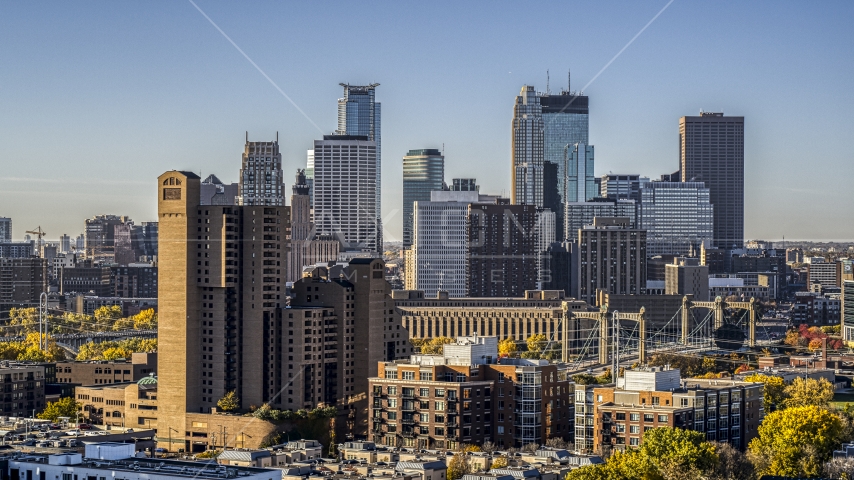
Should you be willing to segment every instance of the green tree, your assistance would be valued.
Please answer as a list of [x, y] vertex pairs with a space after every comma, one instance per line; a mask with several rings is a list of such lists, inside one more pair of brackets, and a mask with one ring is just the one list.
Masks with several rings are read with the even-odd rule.
[[744, 380], [748, 382], [759, 383], [764, 383], [764, 390], [763, 401], [765, 412], [768, 413], [781, 406], [786, 397], [784, 391], [786, 387], [785, 383], [781, 377], [764, 375], [765, 374], [753, 374], [745, 377]]
[[232, 390], [228, 392], [221, 398], [217, 401], [217, 405], [219, 409], [225, 412], [232, 412], [236, 410], [240, 407], [240, 400], [235, 391]]
[[465, 453], [456, 453], [450, 460], [447, 465], [447, 469], [446, 476], [447, 480], [459, 480], [465, 475], [471, 473], [471, 466]]
[[698, 478], [717, 464], [718, 459], [713, 445], [705, 440], [705, 434], [698, 432], [679, 428], [664, 427], [650, 429], [644, 435], [640, 450], [642, 455], [646, 456], [664, 478]]
[[831, 456], [833, 449], [837, 447], [842, 439], [843, 427], [839, 418], [828, 410], [817, 406], [801, 406], [776, 411], [767, 415], [758, 430], [758, 436], [749, 443], [749, 451], [761, 474], [766, 475], [812, 477], [821, 475], [822, 466]]
[[80, 404], [70, 397], [66, 397], [54, 402], [48, 402], [44, 410], [36, 416], [40, 419], [50, 420], [56, 422], [59, 417], [67, 417], [74, 418], [80, 408]]
[[792, 383], [784, 388], [785, 399], [783, 403], [786, 407], [807, 406], [827, 406], [834, 396], [834, 389], [832, 384], [824, 378], [817, 379], [797, 377]]
[[512, 338], [508, 337], [498, 342], [498, 352], [500, 356], [512, 356], [516, 354], [518, 350], [518, 347], [516, 343]]
[[140, 311], [137, 315], [132, 317], [133, 321], [133, 328], [140, 330], [148, 330], [157, 328], [157, 315], [154, 309], [148, 309]]
[[454, 339], [447, 337], [437, 337], [427, 340], [421, 347], [421, 353], [427, 355], [441, 355], [443, 352], [443, 348], [445, 344], [454, 343]]
[[549, 342], [549, 340], [547, 336], [543, 334], [533, 334], [526, 340], [527, 348], [527, 355], [522, 355], [526, 358], [540, 358], [543, 354]]

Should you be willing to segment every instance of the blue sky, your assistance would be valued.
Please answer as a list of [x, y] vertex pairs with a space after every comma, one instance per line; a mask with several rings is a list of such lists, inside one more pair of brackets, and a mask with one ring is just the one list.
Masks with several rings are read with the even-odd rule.
[[[0, 12], [0, 216], [13, 217], [15, 238], [40, 224], [51, 238], [82, 232], [84, 218], [103, 213], [129, 215], [136, 221], [156, 220], [155, 177], [167, 169], [187, 169], [236, 182], [245, 130], [252, 140], [270, 140], [279, 132], [288, 193], [295, 169], [303, 167], [313, 140], [335, 129], [339, 83], [379, 83], [377, 97], [383, 104], [383, 206], [388, 238], [401, 237], [401, 158], [410, 148], [446, 148], [446, 177], [477, 177], [485, 193], [509, 193], [511, 116], [514, 97], [525, 83], [544, 91], [548, 69], [553, 92], [565, 85], [567, 69], [572, 69], [573, 89], [586, 85], [668, 2], [227, 2], [200, 0], [196, 2], [312, 120], [307, 120], [187, 1], [115, 2], [2, 2]], [[590, 138], [596, 149], [596, 173], [640, 173], [654, 178], [677, 169], [678, 118], [704, 110], [746, 116], [746, 237], [772, 239], [854, 239], [854, 222], [838, 214], [852, 208], [852, 150], [848, 144], [854, 130], [854, 29], [854, 2], [698, 2], [675, 0], [585, 91], [591, 102]]]

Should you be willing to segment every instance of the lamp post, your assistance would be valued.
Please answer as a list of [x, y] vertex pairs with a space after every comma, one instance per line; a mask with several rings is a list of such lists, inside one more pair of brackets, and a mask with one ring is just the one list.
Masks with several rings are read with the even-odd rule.
[[178, 432], [179, 431], [175, 429], [170, 426], [169, 429], [169, 445], [170, 445], [169, 449], [171, 453], [173, 447], [172, 444], [172, 433], [173, 429], [177, 434]]

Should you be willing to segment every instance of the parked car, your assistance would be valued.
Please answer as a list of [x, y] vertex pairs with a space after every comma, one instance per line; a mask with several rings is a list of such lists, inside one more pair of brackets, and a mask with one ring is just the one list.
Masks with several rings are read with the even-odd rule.
[[167, 453], [168, 451], [167, 449], [163, 448], [156, 448], [155, 451], [155, 453]]
[[52, 442], [45, 441], [37, 443], [39, 444], [36, 445], [41, 448], [47, 448], [52, 446]]
[[78, 427], [81, 430], [90, 430], [92, 429], [91, 425], [83, 423], [84, 424], [79, 424]]
[[23, 446], [34, 446], [36, 443], [37, 442], [33, 439], [29, 439], [22, 443]]
[[48, 427], [52, 430], [57, 430], [61, 429], [61, 425], [56, 423], [53, 423]]
[[68, 435], [75, 435], [73, 436], [81, 435], [82, 433], [80, 429], [73, 429], [66, 431], [67, 436]]

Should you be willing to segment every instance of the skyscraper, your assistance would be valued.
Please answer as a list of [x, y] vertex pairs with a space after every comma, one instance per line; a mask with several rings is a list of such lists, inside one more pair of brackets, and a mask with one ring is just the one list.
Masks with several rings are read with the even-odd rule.
[[0, 242], [12, 242], [12, 219], [7, 217], [0, 217]]
[[[286, 258], [289, 207], [269, 205], [200, 205], [200, 178], [191, 172], [169, 171], [158, 177], [159, 259], [161, 274], [158, 281], [159, 315], [159, 428], [176, 430], [182, 444], [189, 424], [186, 420], [186, 412], [207, 413], [228, 391], [235, 391], [245, 406], [282, 401], [274, 386], [270, 363], [265, 361], [279, 338], [269, 334], [277, 308], [285, 306], [284, 284], [281, 279]], [[254, 150], [250, 158], [261, 155], [259, 150]], [[246, 196], [245, 201], [254, 201], [256, 197]]]
[[340, 241], [344, 250], [366, 252], [380, 252], [382, 248], [381, 232], [378, 228], [379, 208], [377, 201], [376, 188], [378, 177], [376, 157], [377, 153], [376, 143], [366, 136], [350, 135], [325, 135], [323, 140], [315, 140], [314, 146], [315, 179], [314, 184], [314, 221], [317, 235], [329, 235]]
[[579, 242], [579, 265], [578, 298], [593, 305], [599, 290], [609, 294], [642, 295], [646, 293], [647, 266], [646, 245], [646, 231], [629, 227], [629, 219], [624, 217], [596, 217], [591, 225], [586, 226], [578, 231]]
[[[547, 202], [545, 206], [556, 213], [558, 238], [562, 240], [564, 227], [562, 204], [567, 201], [566, 185], [567, 171], [565, 153], [567, 145], [572, 146], [578, 144], [589, 144], [589, 98], [572, 91], [568, 88], [555, 95], [548, 93], [540, 95], [540, 100], [544, 129], [544, 164], [547, 169], [549, 164], [553, 164], [557, 171], [555, 178], [559, 198], [557, 202], [558, 206], [553, 209]], [[543, 181], [548, 182], [550, 175], [546, 174]], [[581, 199], [576, 201], [585, 201]]]
[[579, 143], [574, 145], [567, 145], [565, 149], [566, 163], [566, 190], [564, 202], [585, 202], [597, 196], [599, 192], [596, 188], [594, 172], [594, 146]]
[[600, 193], [602, 197], [606, 197], [610, 199], [632, 199], [639, 203], [640, 199], [639, 194], [641, 186], [651, 180], [647, 177], [642, 177], [637, 174], [611, 174], [601, 175], [600, 186]]
[[692, 248], [699, 252], [701, 244], [711, 241], [713, 234], [713, 208], [709, 200], [709, 190], [703, 182], [673, 182], [655, 181], [641, 184], [638, 197], [637, 215], [639, 228], [647, 230], [647, 252], [649, 256], [664, 255], [688, 255]]
[[343, 83], [339, 84], [344, 88], [344, 97], [338, 100], [338, 128], [335, 135], [365, 136], [370, 141], [374, 142], [376, 146], [375, 171], [375, 194], [377, 239], [379, 251], [382, 251], [383, 237], [381, 211], [381, 103], [375, 102], [375, 88], [380, 85], [376, 83], [365, 86], [358, 86]]
[[288, 254], [288, 268], [285, 282], [297, 282], [302, 276], [303, 267], [320, 262], [336, 261], [340, 248], [339, 243], [328, 236], [318, 238], [314, 233], [314, 224], [311, 220], [311, 212], [307, 181], [303, 170], [298, 170], [295, 182], [292, 188], [293, 192], [291, 198], [291, 245]]
[[512, 180], [511, 203], [518, 204], [533, 205], [539, 207], [543, 207], [543, 155], [544, 129], [540, 99], [533, 86], [524, 85], [516, 98], [512, 123]]
[[714, 216], [713, 247], [723, 249], [742, 248], [744, 241], [744, 117], [725, 117], [723, 113], [701, 112], [699, 116], [685, 116], [680, 119], [680, 161], [681, 181], [704, 182], [709, 189], [710, 201], [714, 208]]
[[271, 142], [249, 142], [247, 132], [245, 147], [242, 159], [238, 189], [237, 204], [245, 206], [267, 205], [272, 206], [285, 206], [283, 191], [284, 187], [282, 171], [282, 158], [279, 151], [278, 136], [276, 140]]
[[307, 150], [307, 162], [305, 171], [306, 185], [308, 186], [309, 196], [309, 206], [313, 208], [313, 197], [314, 193], [313, 189], [314, 179], [314, 150]]
[[436, 190], [442, 190], [444, 183], [444, 157], [438, 149], [421, 149], [419, 150], [411, 150], [403, 158], [403, 247], [408, 248], [413, 244], [413, 209], [415, 201], [430, 201], [430, 192]]

